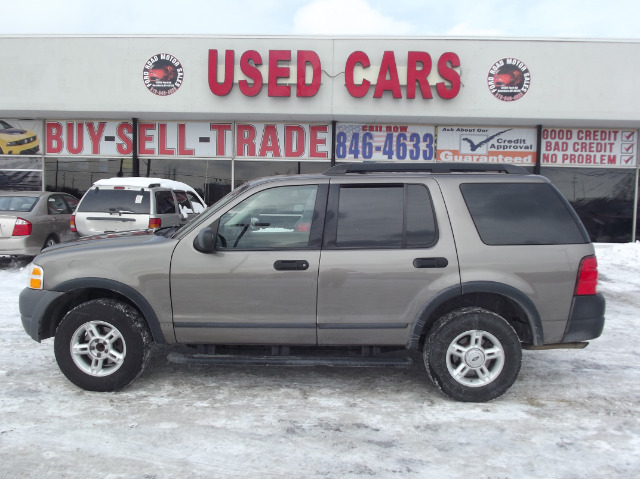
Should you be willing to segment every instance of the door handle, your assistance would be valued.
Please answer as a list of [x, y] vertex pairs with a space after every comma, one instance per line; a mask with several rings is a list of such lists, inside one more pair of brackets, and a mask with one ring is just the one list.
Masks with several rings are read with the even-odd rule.
[[274, 268], [279, 271], [303, 270], [307, 270], [309, 267], [308, 261], [304, 260], [279, 260], [274, 263]]
[[413, 266], [416, 268], [444, 268], [448, 266], [448, 260], [443, 257], [435, 257], [433, 258], [417, 258], [413, 260]]

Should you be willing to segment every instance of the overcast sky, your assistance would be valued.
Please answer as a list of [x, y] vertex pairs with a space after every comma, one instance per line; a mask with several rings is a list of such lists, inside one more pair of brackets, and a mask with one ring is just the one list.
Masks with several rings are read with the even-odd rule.
[[3, 21], [0, 27], [0, 34], [113, 34], [300, 35], [453, 36], [542, 37], [639, 39], [640, 35], [640, 2], [636, 0], [337, 0], [109, 0], [32, 0], [28, 1], [0, 0]]

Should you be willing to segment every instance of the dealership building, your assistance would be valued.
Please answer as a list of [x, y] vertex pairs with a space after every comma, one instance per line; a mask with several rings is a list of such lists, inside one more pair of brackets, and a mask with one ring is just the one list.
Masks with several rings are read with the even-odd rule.
[[80, 196], [98, 179], [119, 176], [169, 177], [192, 185], [210, 204], [246, 180], [268, 175], [321, 172], [338, 163], [383, 161], [401, 164], [447, 162], [465, 164], [516, 164], [550, 179], [574, 206], [595, 242], [628, 242], [637, 237], [638, 171], [638, 130], [640, 126], [640, 41], [384, 37], [165, 36], [0, 36], [0, 58], [4, 67], [0, 108], [0, 190], [58, 190]]

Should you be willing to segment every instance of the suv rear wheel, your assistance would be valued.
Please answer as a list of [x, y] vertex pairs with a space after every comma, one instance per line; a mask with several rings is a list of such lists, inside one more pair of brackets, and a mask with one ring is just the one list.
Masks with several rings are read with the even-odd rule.
[[81, 304], [67, 313], [58, 327], [55, 336], [54, 348], [56, 359], [61, 370], [70, 381], [83, 389], [93, 391], [112, 391], [120, 389], [131, 383], [143, 370], [148, 358], [152, 339], [146, 324], [136, 309], [125, 303], [111, 299], [98, 299]]
[[513, 328], [500, 316], [492, 312], [478, 308], [464, 308], [445, 315], [436, 322], [427, 337], [423, 354], [425, 366], [430, 379], [446, 395], [459, 401], [480, 402], [492, 400], [506, 392], [514, 383], [520, 370], [522, 353], [520, 342]]

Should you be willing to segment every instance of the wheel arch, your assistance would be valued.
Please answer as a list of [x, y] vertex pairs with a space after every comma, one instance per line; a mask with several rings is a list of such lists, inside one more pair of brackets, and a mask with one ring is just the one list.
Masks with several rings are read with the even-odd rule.
[[525, 294], [512, 286], [495, 282], [478, 281], [465, 283], [446, 289], [430, 301], [423, 309], [420, 315], [413, 324], [409, 342], [409, 349], [422, 350], [426, 337], [434, 323], [442, 316], [454, 310], [471, 306], [479, 307], [499, 314], [513, 327], [522, 343], [536, 345], [543, 345], [543, 330], [540, 315], [532, 300]]
[[53, 238], [55, 240], [56, 244], [60, 243], [60, 237], [55, 232], [51, 232], [45, 239], [43, 246], [45, 246], [47, 242], [50, 238]]
[[47, 322], [40, 325], [40, 338], [43, 339], [54, 336], [58, 325], [66, 313], [79, 304], [98, 298], [109, 298], [122, 300], [138, 310], [148, 326], [154, 341], [161, 344], [167, 344], [166, 339], [162, 331], [158, 317], [149, 303], [139, 292], [127, 285], [116, 281], [99, 278], [77, 278], [60, 284], [52, 290], [64, 293], [51, 303], [46, 313]]

